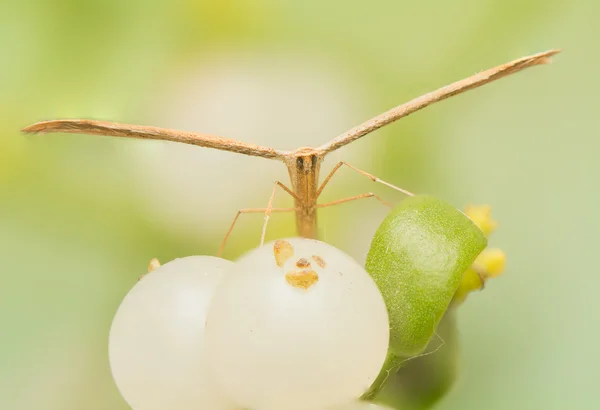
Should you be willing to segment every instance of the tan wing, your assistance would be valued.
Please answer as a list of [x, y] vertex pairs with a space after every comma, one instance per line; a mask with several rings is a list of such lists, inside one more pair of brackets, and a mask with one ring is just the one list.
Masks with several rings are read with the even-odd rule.
[[551, 57], [561, 50], [551, 50], [518, 59], [500, 66], [495, 67], [451, 84], [407, 102], [375, 117], [363, 123], [340, 135], [317, 149], [325, 153], [333, 151], [354, 141], [384, 126], [424, 108], [434, 103], [494, 81], [532, 66], [549, 63]]
[[123, 124], [81, 119], [65, 119], [40, 122], [26, 127], [22, 131], [26, 133], [65, 133], [86, 134], [121, 137], [171, 141], [234, 152], [246, 155], [278, 159], [282, 158], [284, 153], [271, 148], [246, 143], [222, 137], [183, 131], [146, 126]]

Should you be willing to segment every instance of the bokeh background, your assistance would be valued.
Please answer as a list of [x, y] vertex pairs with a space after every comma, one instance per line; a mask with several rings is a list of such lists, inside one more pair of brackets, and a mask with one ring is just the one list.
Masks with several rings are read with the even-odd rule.
[[[600, 89], [599, 2], [578, 0], [338, 1], [213, 0], [131, 1], [27, 0], [0, 4], [0, 408], [9, 410], [127, 410], [111, 379], [106, 350], [109, 325], [119, 303], [154, 256], [162, 261], [193, 254], [214, 254], [237, 208], [265, 206], [274, 180], [288, 180], [282, 163], [169, 143], [70, 135], [22, 136], [18, 130], [35, 121], [57, 118], [91, 118], [207, 132], [283, 149], [318, 145], [381, 111], [452, 81], [521, 56], [557, 47], [565, 51], [550, 65], [532, 69], [428, 108], [334, 153], [324, 164], [324, 173], [340, 158], [414, 192], [434, 194], [457, 205], [489, 203], [501, 225], [491, 242], [508, 252], [507, 273], [467, 301], [458, 314], [462, 355], [460, 380], [438, 409], [597, 409], [600, 321], [597, 295], [600, 282], [597, 260], [600, 160], [598, 113]], [[374, 200], [322, 210], [321, 237], [363, 261], [372, 235], [387, 210]], [[325, 200], [374, 190], [392, 202], [403, 197], [344, 169], [325, 193]], [[225, 256], [234, 258], [258, 243], [262, 217], [243, 216], [227, 247]], [[293, 216], [275, 215], [269, 228], [269, 238], [294, 234]], [[276, 202], [284, 207], [291, 202], [282, 195]]]

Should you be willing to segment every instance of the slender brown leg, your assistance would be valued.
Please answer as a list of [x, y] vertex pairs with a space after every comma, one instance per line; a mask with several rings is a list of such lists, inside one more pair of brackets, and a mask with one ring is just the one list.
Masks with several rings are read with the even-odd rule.
[[271, 212], [273, 212], [273, 207], [272, 207], [277, 188], [279, 187], [283, 189], [285, 192], [289, 193], [292, 197], [298, 201], [300, 201], [299, 197], [292, 191], [282, 183], [280, 181], [276, 181], [274, 184], [273, 190], [271, 195], [266, 209], [265, 210], [265, 214], [263, 226], [261, 234], [260, 244], [261, 246], [264, 244], [264, 240], [266, 235], [266, 231]]
[[[233, 229], [238, 219], [241, 214], [252, 213], [265, 213], [267, 210], [267, 208], [248, 208], [244, 209], [240, 209], [233, 220], [231, 225], [221, 244], [219, 249], [216, 256], [220, 256]], [[296, 208], [272, 208], [269, 212], [291, 212], [296, 210]]]
[[410, 196], [414, 196], [414, 194], [408, 191], [389, 183], [378, 178], [373, 175], [359, 169], [345, 162], [341, 161], [336, 165], [325, 179], [316, 194], [317, 198], [320, 195], [327, 184], [336, 172], [344, 165], [365, 176], [372, 180], [374, 182], [378, 182], [391, 188]]
[[327, 184], [328, 184], [330, 180], [337, 171], [343, 166], [344, 162], [342, 161], [341, 161], [332, 169], [318, 189], [315, 196], [318, 198]]
[[346, 198], [341, 199], [327, 203], [323, 204], [318, 204], [316, 208], [323, 208], [344, 203], [356, 200], [370, 198], [374, 198], [376, 199], [386, 206], [391, 207], [393, 206], [391, 204], [372, 192], [368, 192], [370, 193], [366, 193]]

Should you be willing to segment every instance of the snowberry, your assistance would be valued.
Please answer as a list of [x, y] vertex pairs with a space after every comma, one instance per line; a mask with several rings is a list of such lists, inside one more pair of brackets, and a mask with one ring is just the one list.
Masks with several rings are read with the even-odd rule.
[[315, 240], [300, 238], [291, 238], [270, 243], [251, 251], [238, 260], [233, 268], [217, 287], [208, 313], [206, 330], [207, 348], [212, 370], [220, 386], [240, 407], [261, 410], [312, 410], [340, 404], [359, 397], [371, 384], [378, 374], [385, 359], [389, 341], [389, 323], [384, 301], [376, 285], [364, 269], [348, 255], [328, 244]]
[[109, 338], [109, 357], [113, 377], [122, 395], [134, 410], [163, 410], [167, 409], [188, 410], [206, 409], [215, 410], [228, 410], [233, 408], [219, 391], [207, 373], [205, 345], [205, 325], [206, 311], [216, 285], [233, 263], [223, 259], [207, 256], [193, 256], [174, 260], [155, 269], [140, 280], [124, 298], [113, 320]]

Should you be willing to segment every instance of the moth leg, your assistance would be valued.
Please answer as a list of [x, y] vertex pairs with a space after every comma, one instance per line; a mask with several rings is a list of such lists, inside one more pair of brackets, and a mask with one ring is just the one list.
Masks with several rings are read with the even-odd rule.
[[[227, 241], [229, 238], [238, 219], [241, 214], [256, 213], [266, 213], [269, 208], [248, 208], [244, 209], [240, 209], [235, 216], [229, 229], [223, 240], [217, 253], [217, 256], [220, 256], [222, 253]], [[296, 208], [271, 208], [269, 212], [291, 212], [296, 210]]]
[[377, 177], [364, 171], [357, 168], [345, 162], [341, 161], [336, 165], [325, 179], [322, 184], [317, 191], [316, 196], [318, 197], [322, 192], [325, 187], [329, 182], [333, 176], [342, 166], [346, 166], [359, 173], [367, 177], [373, 181], [373, 182], [377, 182], [410, 196], [414, 196], [414, 194], [406, 190], [384, 181]]
[[356, 200], [370, 198], [374, 198], [386, 206], [390, 207], [394, 206], [390, 203], [384, 200], [376, 194], [370, 192], [354, 196], [333, 201], [328, 203], [322, 204], [318, 204], [316, 208], [323, 208], [340, 204]]
[[[269, 219], [272, 212], [274, 212], [273, 203], [276, 192], [278, 187], [282, 189], [294, 198], [296, 201], [300, 201], [299, 197], [290, 189], [282, 183], [280, 181], [276, 181], [274, 184], [272, 193], [269, 200], [267, 207], [265, 210], [264, 221], [262, 230], [261, 235], [260, 243], [261, 247], [264, 243], [264, 240], [266, 235], [266, 231]], [[288, 208], [291, 210], [296, 210], [296, 208]]]

